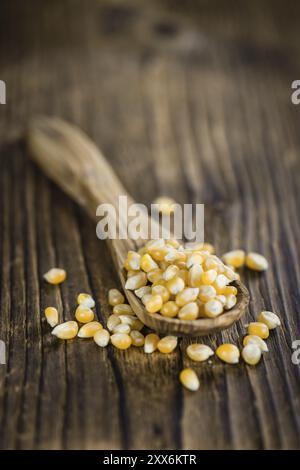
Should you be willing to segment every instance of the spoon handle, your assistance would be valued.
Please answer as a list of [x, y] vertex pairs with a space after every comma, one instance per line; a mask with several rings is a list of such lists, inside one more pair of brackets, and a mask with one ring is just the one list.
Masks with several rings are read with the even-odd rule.
[[[84, 208], [89, 215], [95, 220], [99, 220], [96, 216], [97, 207], [101, 204], [110, 204], [115, 210], [110, 213], [111, 220], [115, 225], [117, 230], [126, 230], [126, 214], [119, 210], [119, 196], [125, 195], [129, 206], [133, 201], [100, 151], [92, 141], [78, 128], [58, 118], [39, 117], [30, 122], [27, 134], [27, 141], [31, 157], [45, 173], [52, 180], [75, 201]], [[117, 269], [120, 269], [128, 251], [136, 248], [135, 244], [129, 238], [117, 239], [108, 239], [110, 247]]]

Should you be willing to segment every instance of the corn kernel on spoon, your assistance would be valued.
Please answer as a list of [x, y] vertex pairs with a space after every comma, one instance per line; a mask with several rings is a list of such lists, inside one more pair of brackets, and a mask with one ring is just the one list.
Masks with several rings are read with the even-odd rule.
[[[94, 220], [98, 220], [96, 214], [97, 207], [104, 202], [110, 204], [115, 208], [116, 230], [125, 230], [125, 221], [122, 213], [119, 214], [119, 195], [127, 195], [128, 206], [134, 202], [123, 186], [107, 161], [93, 142], [79, 129], [58, 118], [38, 117], [29, 124], [26, 138], [30, 156], [46, 174], [52, 180], [87, 212]], [[238, 280], [233, 283], [238, 290], [236, 304], [233, 308], [214, 318], [201, 318], [194, 320], [182, 320], [178, 318], [169, 318], [156, 313], [148, 313], [141, 301], [132, 291], [125, 289], [126, 276], [123, 264], [129, 250], [136, 251], [145, 244], [146, 240], [133, 240], [129, 238], [119, 239], [108, 239], [108, 243], [113, 260], [129, 303], [134, 312], [142, 322], [150, 328], [162, 334], [199, 336], [206, 335], [228, 328], [243, 315], [249, 302], [249, 293], [245, 286]], [[144, 214], [148, 223], [148, 215]]]

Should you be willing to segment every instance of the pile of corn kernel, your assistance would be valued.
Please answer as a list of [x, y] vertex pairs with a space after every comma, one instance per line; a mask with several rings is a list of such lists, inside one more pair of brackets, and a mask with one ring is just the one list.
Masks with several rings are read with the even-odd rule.
[[[213, 317], [221, 314], [224, 309], [232, 308], [236, 302], [236, 287], [228, 285], [233, 281], [240, 278], [235, 269], [244, 266], [257, 271], [265, 271], [268, 267], [268, 262], [262, 255], [255, 253], [246, 253], [242, 250], [235, 250], [222, 255], [223, 262], [214, 255], [214, 248], [209, 244], [182, 247], [175, 240], [156, 240], [148, 243], [139, 253], [129, 252], [125, 261], [128, 277], [125, 288], [132, 290], [141, 299], [150, 313], [159, 312], [163, 315], [171, 318], [176, 316], [181, 319], [192, 320], [202, 316]], [[125, 303], [125, 296], [117, 289], [110, 289], [108, 293], [108, 302], [112, 309], [112, 314], [108, 317], [105, 329], [99, 321], [95, 321], [94, 307], [96, 303], [90, 294], [80, 293], [77, 298], [77, 305], [74, 315], [74, 320], [60, 323], [58, 310], [54, 307], [46, 307], [45, 314], [47, 321], [53, 329], [52, 334], [60, 339], [66, 340], [76, 338], [93, 338], [98, 347], [106, 347], [110, 343], [118, 349], [125, 350], [132, 346], [143, 348], [145, 354], [150, 354], [157, 350], [164, 354], [169, 354], [176, 349], [179, 340], [174, 336], [167, 336], [160, 338], [156, 333], [142, 334], [144, 326], [134, 313], [129, 304]], [[207, 345], [198, 343], [190, 344], [186, 350], [187, 357], [194, 362], [204, 362], [215, 354], [222, 361], [229, 364], [238, 364], [241, 355], [246, 364], [256, 365], [268, 348], [264, 340], [268, 338], [269, 331], [280, 325], [280, 318], [272, 312], [262, 311], [259, 315], [257, 321], [247, 325], [247, 334], [243, 340], [243, 347], [241, 353], [236, 345], [227, 343], [219, 346], [215, 352]], [[185, 368], [180, 372], [179, 379], [183, 386], [192, 391], [198, 390], [200, 383], [196, 372], [190, 368]], [[43, 276], [49, 284], [59, 284], [65, 280], [67, 275], [65, 269], [53, 268]], [[218, 302], [222, 305], [222, 311], [219, 306], [211, 309], [211, 301]], [[215, 294], [211, 297], [204, 295], [209, 291]]]

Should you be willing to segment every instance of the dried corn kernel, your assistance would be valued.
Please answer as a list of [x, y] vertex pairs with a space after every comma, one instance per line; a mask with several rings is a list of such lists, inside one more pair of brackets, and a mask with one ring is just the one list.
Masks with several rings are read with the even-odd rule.
[[244, 265], [245, 261], [245, 254], [244, 250], [233, 250], [224, 254], [222, 258], [225, 264], [233, 266], [234, 268], [238, 268]]
[[66, 271], [63, 269], [57, 268], [53, 268], [46, 272], [43, 277], [46, 281], [51, 284], [55, 284], [54, 285], [62, 283], [66, 278]]
[[141, 259], [140, 266], [142, 270], [148, 273], [150, 271], [155, 270], [153, 269], [158, 269], [158, 265], [157, 264], [150, 255], [150, 254], [146, 253], [148, 254], [144, 254]]
[[215, 299], [212, 299], [205, 303], [204, 309], [206, 317], [213, 318], [219, 316], [223, 311], [223, 306], [221, 302]]
[[228, 310], [232, 308], [236, 305], [237, 299], [237, 297], [233, 294], [229, 294], [226, 298], [225, 309]]
[[260, 348], [262, 352], [268, 352], [268, 348], [266, 343], [263, 339], [258, 336], [254, 335], [248, 335], [244, 337], [243, 341], [243, 345], [245, 346], [248, 344], [255, 344]]
[[109, 305], [113, 306], [113, 307], [119, 304], [123, 304], [125, 302], [125, 298], [123, 294], [117, 289], [110, 289], [108, 293], [108, 299]]
[[189, 368], [184, 368], [180, 373], [180, 381], [184, 387], [191, 391], [196, 391], [200, 388], [200, 383], [195, 371]]
[[117, 325], [119, 325], [121, 322], [120, 317], [114, 314], [113, 314], [109, 316], [107, 320], [107, 327], [109, 331], [113, 331]]
[[77, 335], [78, 331], [78, 326], [77, 322], [73, 321], [68, 321], [58, 325], [52, 330], [51, 334], [56, 336], [61, 339], [71, 339], [75, 337]]
[[158, 281], [163, 281], [163, 271], [159, 268], [148, 272], [147, 275], [147, 279], [152, 283], [154, 283]]
[[131, 345], [132, 344], [132, 340], [130, 336], [128, 334], [120, 333], [116, 333], [111, 336], [111, 343], [118, 349], [124, 350], [128, 349]]
[[169, 245], [173, 247], [174, 248], [178, 249], [180, 247], [180, 243], [175, 239], [170, 239], [166, 240], [166, 245]]
[[150, 354], [154, 352], [157, 348], [157, 345], [160, 340], [159, 336], [157, 334], [151, 333], [147, 335], [146, 334], [144, 345], [144, 351], [146, 354]]
[[101, 347], [105, 347], [108, 345], [110, 338], [110, 334], [107, 330], [103, 329], [97, 331], [94, 336], [94, 340], [97, 345]]
[[113, 307], [113, 314], [116, 315], [132, 315], [133, 313], [131, 306], [127, 304], [118, 304]]
[[80, 304], [77, 308], [75, 312], [75, 317], [78, 322], [82, 323], [86, 323], [91, 322], [94, 318], [94, 312], [89, 308], [84, 305]]
[[221, 294], [218, 295], [214, 298], [219, 301], [220, 301], [223, 306], [224, 307], [226, 303], [226, 296]]
[[219, 294], [223, 294], [225, 288], [230, 281], [224, 274], [218, 274], [213, 284], [214, 288], [215, 288], [217, 293]]
[[258, 345], [257, 345], [253, 343], [248, 343], [243, 349], [241, 354], [245, 362], [250, 365], [255, 365], [260, 361], [262, 353], [261, 350]]
[[178, 306], [181, 307], [190, 302], [194, 302], [197, 298], [199, 293], [199, 288], [186, 287], [180, 292], [176, 295], [175, 301]]
[[226, 267], [225, 265], [223, 274], [230, 280], [230, 282], [237, 280], [241, 279], [240, 278], [239, 274], [234, 272], [234, 270], [227, 266]]
[[170, 297], [170, 293], [167, 288], [162, 285], [158, 284], [160, 285], [154, 285], [156, 286], [152, 287], [152, 295], [160, 295], [164, 304], [166, 302], [168, 301]]
[[131, 290], [135, 290], [146, 285], [147, 283], [147, 274], [141, 271], [139, 273], [127, 279], [125, 286], [126, 289]]
[[144, 286], [134, 291], [136, 296], [141, 299], [142, 299], [142, 297], [146, 294], [150, 294], [151, 292], [151, 287], [149, 286]]
[[166, 286], [170, 293], [174, 295], [176, 295], [183, 290], [185, 286], [185, 282], [180, 277], [176, 276], [170, 280], [166, 282]]
[[231, 286], [226, 286], [223, 290], [222, 294], [225, 296], [227, 296], [231, 294], [236, 296], [238, 292], [237, 288], [235, 286], [229, 285]]
[[188, 346], [186, 350], [188, 357], [192, 360], [198, 362], [202, 362], [206, 360], [211, 356], [215, 354], [214, 353], [212, 349], [208, 346], [203, 344], [199, 344], [195, 343]]
[[138, 347], [139, 347], [143, 346], [145, 342], [145, 338], [143, 334], [136, 330], [132, 330], [130, 334], [130, 336], [132, 340], [132, 345]]
[[59, 318], [57, 309], [53, 307], [47, 307], [45, 310], [45, 316], [48, 323], [51, 327], [54, 327], [58, 324]]
[[163, 275], [163, 279], [167, 281], [171, 280], [173, 278], [177, 275], [179, 270], [178, 266], [174, 265], [169, 265], [165, 271], [164, 271]]
[[166, 336], [159, 341], [157, 345], [157, 349], [162, 353], [167, 354], [173, 352], [177, 345], [177, 338], [173, 336]]
[[157, 198], [153, 201], [153, 204], [155, 204], [158, 206], [157, 208], [160, 213], [164, 215], [169, 215], [173, 213], [176, 207], [176, 201], [170, 197], [162, 196]]
[[133, 315], [119, 315], [119, 318], [122, 324], [129, 324], [127, 325], [132, 326], [137, 318], [136, 316], [132, 314]]
[[206, 285], [204, 286], [200, 286], [199, 291], [199, 296], [198, 294], [199, 299], [203, 302], [206, 302], [213, 299], [216, 295], [216, 291], [214, 287], [210, 285]]
[[191, 302], [186, 304], [179, 310], [178, 314], [178, 318], [182, 320], [195, 320], [198, 316], [199, 312], [199, 308], [196, 302]]
[[139, 274], [140, 271], [138, 270], [133, 270], [129, 269], [127, 272], [127, 279], [136, 275]]
[[162, 308], [163, 302], [162, 297], [159, 295], [151, 295], [151, 296], [148, 300], [145, 305], [146, 309], [149, 313], [153, 313], [157, 312]]
[[201, 280], [202, 284], [206, 285], [210, 285], [213, 284], [216, 279], [218, 274], [216, 270], [215, 269], [211, 269], [202, 273], [201, 278]]
[[126, 263], [126, 267], [129, 267], [129, 269], [134, 270], [139, 270], [140, 268], [141, 255], [133, 251], [129, 251], [127, 256]]
[[226, 343], [219, 346], [216, 351], [216, 355], [223, 361], [229, 364], [235, 364], [239, 362], [240, 353], [238, 348], [234, 345], [229, 343]]
[[203, 257], [200, 253], [194, 252], [196, 253], [191, 253], [188, 257], [186, 262], [186, 266], [188, 269], [195, 265], [202, 265], [203, 261]]
[[257, 271], [263, 271], [268, 269], [268, 262], [265, 257], [257, 253], [252, 252], [247, 254], [246, 259], [246, 266], [250, 269]]
[[263, 339], [265, 339], [269, 337], [269, 329], [267, 325], [263, 323], [259, 322], [251, 322], [248, 326], [247, 330], [249, 335], [255, 335], [260, 337]]
[[129, 334], [131, 330], [129, 324], [122, 323], [117, 325], [116, 325], [114, 329], [113, 328], [113, 333], [122, 333]]
[[178, 305], [173, 301], [169, 301], [165, 303], [164, 303], [160, 311], [163, 316], [171, 318], [177, 316], [179, 309]]
[[274, 329], [282, 324], [278, 316], [274, 313], [270, 311], [262, 311], [259, 316], [258, 319], [259, 322], [266, 324], [269, 329], [270, 330]]
[[82, 306], [89, 308], [94, 308], [95, 306], [95, 302], [91, 295], [89, 294], [84, 293], [80, 293], [77, 298], [77, 303]]
[[81, 327], [78, 333], [78, 337], [83, 338], [89, 338], [94, 337], [95, 333], [98, 331], [103, 329], [102, 325], [98, 322], [97, 321], [93, 321], [86, 324]]
[[203, 273], [203, 269], [201, 265], [199, 264], [195, 264], [189, 269], [188, 276], [188, 284], [192, 287], [200, 287], [201, 283], [201, 278]]

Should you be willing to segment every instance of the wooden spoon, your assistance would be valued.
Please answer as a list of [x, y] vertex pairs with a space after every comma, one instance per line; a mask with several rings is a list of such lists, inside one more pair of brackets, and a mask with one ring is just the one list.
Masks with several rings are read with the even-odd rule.
[[[122, 185], [112, 169], [95, 144], [79, 129], [57, 118], [38, 117], [29, 124], [27, 135], [28, 146], [32, 158], [46, 174], [50, 178], [73, 199], [84, 208], [93, 219], [98, 221], [96, 214], [96, 209], [99, 204], [106, 203], [112, 204], [116, 211], [116, 225], [118, 229], [124, 227], [124, 220], [118, 212], [120, 195], [126, 195], [128, 199], [128, 205], [134, 202]], [[135, 313], [143, 323], [152, 329], [163, 334], [196, 336], [201, 335], [207, 335], [229, 327], [242, 316], [249, 302], [249, 294], [245, 286], [237, 280], [235, 284], [238, 290], [237, 302], [234, 308], [215, 318], [202, 318], [191, 321], [186, 321], [164, 317], [159, 314], [149, 314], [142, 303], [133, 292], [124, 289], [129, 303]], [[116, 239], [108, 240], [110, 250], [123, 287], [126, 281], [126, 275], [123, 267], [123, 263], [129, 250], [136, 250], [145, 244], [146, 240]]]

